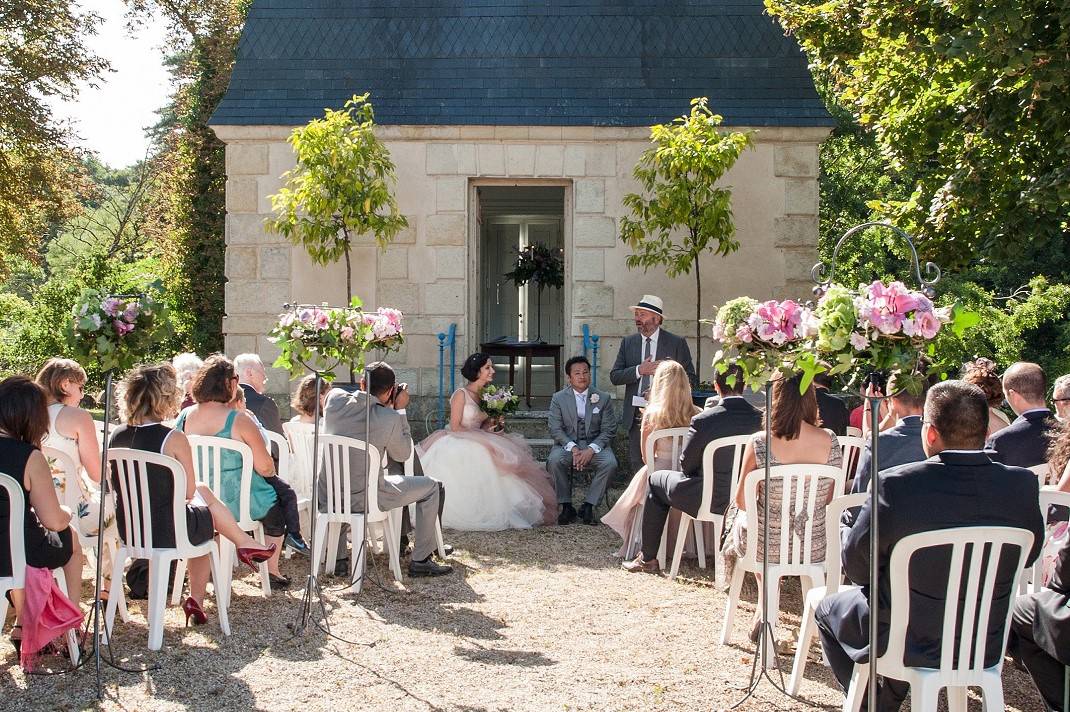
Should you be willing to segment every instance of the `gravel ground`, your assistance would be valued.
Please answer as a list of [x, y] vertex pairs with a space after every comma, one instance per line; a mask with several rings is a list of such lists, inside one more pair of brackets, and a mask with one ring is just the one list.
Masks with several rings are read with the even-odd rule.
[[[236, 581], [230, 617], [233, 635], [222, 637], [209, 595], [209, 625], [185, 629], [179, 609], [168, 608], [163, 651], [146, 651], [147, 630], [140, 602], [131, 603], [132, 622], [115, 624], [114, 650], [129, 665], [159, 664], [158, 670], [133, 675], [104, 668], [105, 700], [99, 707], [110, 710], [325, 710], [348, 709], [433, 710], [629, 710], [722, 709], [742, 698], [753, 660], [745, 633], [754, 607], [756, 588], [748, 581], [736, 618], [735, 645], [718, 646], [726, 595], [714, 586], [708, 572], [685, 566], [680, 580], [624, 573], [610, 554], [620, 543], [610, 529], [579, 525], [497, 533], [446, 532], [455, 547], [453, 576], [393, 583], [380, 557], [375, 571], [386, 583], [382, 588], [371, 582], [358, 597], [338, 592], [339, 579], [324, 578], [332, 632], [347, 642], [329, 638], [316, 630], [294, 640], [286, 625], [298, 614], [300, 590], [261, 599], [255, 574]], [[96, 707], [92, 668], [57, 677], [25, 676], [17, 666], [10, 646], [4, 641], [0, 661], [0, 685], [6, 710], [70, 710]], [[842, 697], [814, 649], [799, 703], [784, 696], [765, 681], [740, 710], [839, 709]], [[1008, 664], [1003, 677], [1008, 710], [1042, 710], [1029, 678]], [[783, 593], [779, 637], [788, 641], [798, 624], [800, 599], [797, 581], [791, 581]], [[283, 572], [299, 578], [302, 559], [283, 561]], [[971, 697], [970, 710], [980, 710], [980, 698]]]

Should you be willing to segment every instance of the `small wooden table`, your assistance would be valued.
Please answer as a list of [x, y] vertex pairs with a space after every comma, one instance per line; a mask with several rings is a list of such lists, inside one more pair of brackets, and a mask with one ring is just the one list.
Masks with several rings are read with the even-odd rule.
[[531, 382], [532, 362], [533, 358], [552, 357], [554, 362], [555, 392], [561, 389], [561, 372], [560, 363], [562, 344], [553, 344], [542, 342], [520, 341], [493, 341], [481, 344], [481, 351], [491, 356], [503, 356], [509, 358], [509, 386], [513, 387], [516, 361], [517, 357], [525, 357], [525, 384], [526, 404], [530, 409], [532, 395]]

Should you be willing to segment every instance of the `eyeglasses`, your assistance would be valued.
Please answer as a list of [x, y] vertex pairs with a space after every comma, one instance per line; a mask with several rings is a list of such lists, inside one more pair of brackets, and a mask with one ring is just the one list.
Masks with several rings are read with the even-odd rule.
[[1055, 402], [1065, 402], [1070, 401], [1070, 398], [1053, 398], [1052, 401]]

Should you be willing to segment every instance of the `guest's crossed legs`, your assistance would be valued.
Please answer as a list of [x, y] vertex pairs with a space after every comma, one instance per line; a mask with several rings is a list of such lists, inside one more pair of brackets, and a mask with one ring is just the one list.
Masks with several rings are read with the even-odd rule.
[[660, 470], [649, 474], [649, 488], [643, 513], [642, 526], [642, 552], [644, 561], [650, 561], [657, 557], [665, 524], [672, 507], [694, 516], [698, 513], [702, 489], [702, 478], [688, 478], [680, 471]]
[[[616, 457], [609, 447], [594, 455], [586, 469], [593, 473], [590, 486], [585, 496], [584, 502], [596, 507], [605, 491], [611, 477], [618, 467]], [[547, 460], [548, 469], [554, 479], [558, 504], [572, 504], [569, 473], [573, 455], [560, 447], [554, 447]]]

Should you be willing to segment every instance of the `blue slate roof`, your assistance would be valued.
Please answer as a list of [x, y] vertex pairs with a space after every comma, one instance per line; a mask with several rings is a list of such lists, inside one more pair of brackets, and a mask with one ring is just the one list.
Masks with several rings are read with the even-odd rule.
[[830, 126], [832, 121], [815, 91], [803, 52], [764, 11], [760, 0], [253, 0], [240, 42], [229, 89], [209, 123], [220, 125], [297, 125], [322, 115], [324, 107], [340, 108], [351, 95], [369, 91], [380, 124], [644, 126], [669, 120], [686, 112], [692, 96], [709, 96], [711, 106], [731, 125], [772, 126]]

